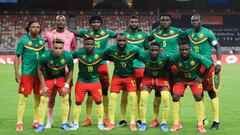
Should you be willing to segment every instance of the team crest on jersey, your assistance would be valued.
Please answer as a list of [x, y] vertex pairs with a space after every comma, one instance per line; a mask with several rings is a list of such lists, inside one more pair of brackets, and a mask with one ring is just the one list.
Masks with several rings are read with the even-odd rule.
[[160, 34], [163, 32], [161, 31], [157, 32]]
[[65, 60], [63, 59], [59, 62], [61, 62], [61, 64], [65, 64]]
[[52, 66], [54, 64], [53, 60], [51, 60], [50, 63]]
[[202, 38], [204, 36], [202, 32], [199, 36], [199, 38]]
[[68, 33], [67, 35], [66, 33], [65, 38], [68, 39], [70, 38]]
[[137, 36], [140, 40], [142, 37], [142, 35], [138, 34]]
[[174, 34], [175, 32], [172, 30], [169, 31], [170, 34]]
[[164, 62], [161, 61], [160, 60], [158, 64], [160, 65]]
[[125, 35], [127, 36], [128, 39], [130, 35], [130, 34]]
[[166, 36], [166, 34], [163, 35]]
[[118, 55], [117, 51], [116, 53], [115, 51], [114, 55]]
[[181, 67], [182, 67], [182, 63], [180, 62], [177, 64]]
[[42, 45], [43, 43], [42, 39], [41, 41], [40, 39], [39, 44]]
[[32, 41], [28, 41], [28, 45], [32, 46], [30, 45], [32, 45]]
[[99, 59], [99, 55], [97, 54], [95, 54], [94, 57], [95, 59]]
[[191, 66], [195, 65], [195, 61], [193, 59], [191, 62], [190, 60], [190, 65], [193, 65]]
[[106, 32], [102, 31], [101, 30], [100, 35], [104, 35], [105, 33]]
[[82, 55], [82, 58], [85, 59], [86, 57], [86, 55]]

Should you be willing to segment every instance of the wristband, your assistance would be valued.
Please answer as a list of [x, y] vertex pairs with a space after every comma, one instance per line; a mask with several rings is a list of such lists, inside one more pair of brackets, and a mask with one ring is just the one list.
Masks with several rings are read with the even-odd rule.
[[221, 61], [219, 60], [217, 60], [216, 63], [216, 65], [221, 65]]
[[67, 83], [65, 83], [64, 87], [67, 88], [69, 88], [69, 84]]

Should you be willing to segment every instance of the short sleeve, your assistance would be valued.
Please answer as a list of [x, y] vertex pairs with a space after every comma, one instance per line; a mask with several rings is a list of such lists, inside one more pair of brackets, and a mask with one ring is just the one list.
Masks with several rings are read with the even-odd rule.
[[15, 54], [18, 55], [22, 55], [23, 54], [24, 44], [24, 40], [22, 39], [18, 42], [17, 47], [15, 51]]
[[214, 46], [218, 44], [218, 42], [213, 32], [211, 31], [209, 31], [208, 39], [212, 46]]

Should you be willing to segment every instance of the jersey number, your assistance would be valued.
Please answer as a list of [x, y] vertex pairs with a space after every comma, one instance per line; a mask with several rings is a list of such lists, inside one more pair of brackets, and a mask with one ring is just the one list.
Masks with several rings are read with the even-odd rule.
[[39, 53], [40, 52], [36, 52], [36, 57], [38, 60]]
[[121, 66], [124, 68], [126, 68], [127, 65], [126, 62], [120, 62]]
[[89, 72], [93, 72], [93, 66], [89, 66], [87, 67], [88, 71]]
[[165, 48], [167, 44], [166, 45], [166, 40], [163, 40], [163, 47]]
[[199, 53], [199, 47], [198, 46], [194, 46], [194, 52]]
[[191, 73], [184, 73], [184, 77], [187, 78], [191, 78], [191, 76], [192, 78]]

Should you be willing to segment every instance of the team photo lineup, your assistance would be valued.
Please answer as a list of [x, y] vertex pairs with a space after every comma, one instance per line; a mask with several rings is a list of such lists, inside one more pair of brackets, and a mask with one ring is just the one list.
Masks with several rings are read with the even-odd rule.
[[[196, 125], [196, 130], [201, 133], [205, 133], [209, 130], [216, 130], [220, 128], [218, 92], [221, 84], [221, 47], [214, 33], [209, 29], [203, 26], [200, 14], [194, 13], [190, 18], [192, 28], [185, 30], [171, 26], [172, 17], [168, 14], [161, 14], [159, 18], [153, 25], [151, 33], [147, 34], [140, 29], [138, 16], [129, 16], [127, 30], [118, 33], [102, 26], [104, 21], [100, 16], [96, 15], [90, 16], [88, 22], [91, 29], [84, 29], [74, 30], [66, 28], [67, 24], [66, 17], [60, 14], [56, 16], [55, 21], [56, 25], [44, 33], [38, 20], [30, 20], [25, 30], [27, 34], [22, 36], [19, 40], [16, 46], [14, 62], [15, 80], [19, 85], [18, 90], [19, 96], [17, 108], [17, 117], [16, 132], [24, 131], [24, 125], [29, 124], [24, 122], [24, 111], [30, 95], [34, 94], [34, 106], [32, 127], [33, 125], [35, 132], [43, 132], [53, 127], [53, 118], [56, 96], [61, 96], [61, 125], [54, 125], [66, 131], [75, 130], [81, 130], [81, 127], [94, 126], [92, 123], [97, 123], [97, 128], [106, 132], [110, 132], [116, 128], [129, 127], [129, 132], [136, 131], [147, 131], [158, 126], [162, 132], [177, 132], [183, 128], [180, 116], [181, 106], [180, 99], [185, 98], [184, 93], [189, 85], [193, 98], [192, 102], [196, 107], [196, 118], [192, 120]], [[203, 99], [204, 96], [210, 99], [212, 107], [213, 121], [207, 120], [204, 108], [205, 101]], [[79, 122], [80, 115], [84, 98], [86, 101], [86, 117], [83, 123]], [[94, 102], [97, 112], [97, 119], [92, 119], [92, 106]], [[113, 73], [111, 81], [108, 67], [109, 63], [114, 65]], [[148, 100], [152, 91], [154, 97], [153, 103], [149, 105]], [[79, 49], [76, 40], [77, 36], [83, 40]], [[212, 57], [212, 48], [216, 49], [216, 62]], [[108, 44], [109, 39], [114, 38], [114, 44]], [[115, 119], [115, 113], [120, 113], [120, 119]], [[153, 107], [153, 113], [148, 113], [149, 107]], [[74, 63], [78, 63], [77, 72], [74, 68]], [[119, 95], [121, 95], [120, 104], [116, 101]], [[173, 122], [168, 121], [171, 112]], [[151, 118], [150, 123], [147, 123], [148, 114]], [[210, 129], [205, 127], [208, 123], [211, 124]], [[120, 112], [116, 112], [116, 107], [120, 107]], [[77, 79], [73, 80], [74, 73], [77, 75]], [[161, 105], [162, 111], [159, 115], [159, 109]], [[127, 109], [127, 105], [129, 105], [129, 115]]]

